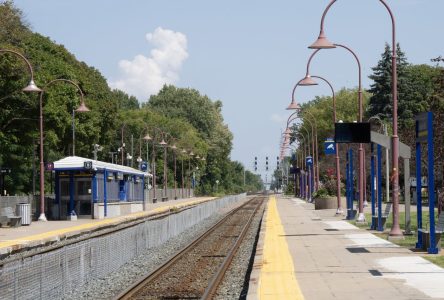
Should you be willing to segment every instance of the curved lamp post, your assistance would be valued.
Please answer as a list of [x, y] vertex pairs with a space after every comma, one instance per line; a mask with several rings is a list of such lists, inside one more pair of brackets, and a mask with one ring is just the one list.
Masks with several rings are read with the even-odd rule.
[[27, 86], [22, 89], [22, 91], [27, 92], [41, 92], [42, 90], [36, 86], [35, 82], [34, 81], [34, 74], [32, 66], [28, 59], [23, 55], [16, 51], [8, 49], [0, 49], [0, 54], [2, 53], [6, 53], [13, 54], [21, 58], [26, 64], [27, 65], [30, 76], [30, 80]]
[[[44, 199], [44, 171], [43, 148], [43, 96], [45, 91], [47, 87], [55, 83], [61, 82], [70, 84], [76, 87], [79, 92], [80, 90], [81, 99], [81, 103], [77, 110], [79, 112], [85, 112], [89, 111], [84, 102], [83, 93], [80, 88], [77, 84], [70, 80], [64, 79], [56, 79], [47, 83], [40, 92], [39, 103], [40, 110], [39, 111], [39, 116], [40, 138], [40, 179], [41, 183], [40, 186], [40, 207], [41, 213], [38, 219], [40, 221], [47, 221], [44, 210], [45, 206]], [[73, 126], [73, 153], [74, 151], [74, 141], [75, 137], [74, 130]]]
[[170, 149], [173, 150], [174, 169], [174, 198], [176, 201], [177, 197], [177, 182], [176, 178], [177, 174], [176, 153], [177, 145], [176, 147], [177, 139], [172, 136], [172, 135], [167, 133], [167, 137], [168, 135], [170, 137], [168, 142], [170, 145], [172, 141], [172, 146], [170, 146]]
[[[316, 148], [318, 147], [317, 132], [317, 124], [315, 120], [314, 123], [314, 127], [312, 122], [307, 118], [308, 119], [306, 119], [309, 124], [311, 128], [312, 134], [312, 140], [313, 158], [314, 162], [313, 175], [315, 183], [315, 190], [318, 190], [319, 184], [319, 167], [318, 152]], [[287, 120], [287, 129], [289, 126], [290, 122], [300, 117], [298, 114], [302, 112], [301, 108], [300, 108], [295, 111], [295, 112], [291, 114]], [[303, 112], [308, 114], [315, 119], [313, 115], [307, 111]]]
[[[166, 145], [166, 141], [165, 143], [164, 138], [165, 133], [157, 127], [154, 127], [152, 128], [154, 132], [153, 137], [150, 136], [148, 132], [147, 133], [143, 139], [147, 141], [147, 145], [148, 147], [148, 141], [151, 140], [153, 141], [152, 150], [152, 164], [153, 186], [153, 202], [157, 200], [156, 195], [157, 188], [156, 185], [156, 178], [157, 180], [156, 171], [156, 150], [155, 152], [156, 138], [158, 141], [158, 136], [160, 135], [162, 140], [158, 143], [161, 145]], [[147, 159], [149, 158], [147, 152]]]
[[[337, 190], [337, 206], [338, 206], [336, 214], [343, 214], [343, 211], [341, 201], [341, 187], [340, 189], [341, 181], [340, 165], [339, 152], [339, 145], [340, 144], [336, 143], [336, 153], [335, 157], [336, 165]], [[333, 123], [337, 123], [336, 102], [335, 92], [332, 84], [328, 80], [321, 76], [312, 75], [310, 78], [316, 78], [321, 80], [326, 83], [329, 87], [331, 91], [332, 95], [333, 107]], [[286, 110], [299, 110], [300, 108], [299, 104], [296, 103], [295, 98], [295, 92], [297, 87], [305, 80], [307, 76], [298, 81], [298, 83], [294, 87], [292, 91], [291, 97], [292, 101]], [[310, 85], [317, 85], [316, 81], [311, 81], [314, 83]]]
[[[365, 161], [364, 154], [363, 145], [364, 144], [360, 143], [358, 152], [359, 162], [359, 179], [358, 183], [359, 195], [359, 212], [357, 220], [359, 222], [365, 222], [365, 216], [363, 211], [364, 207], [365, 191]], [[334, 48], [339, 47], [344, 49], [351, 53], [355, 59], [358, 67], [358, 119], [361, 123], [363, 119], [363, 111], [362, 88], [362, 77], [361, 64], [359, 59], [355, 52], [347, 46], [339, 44], [333, 44]], [[313, 58], [322, 48], [317, 48], [311, 55], [307, 63], [306, 70], [306, 75], [304, 79], [300, 82], [300, 85], [314, 85], [317, 83], [310, 77], [310, 65]]]
[[[385, 0], [379, 0], [382, 5], [386, 8], [390, 16], [392, 25], [392, 89], [393, 111], [393, 124], [392, 147], [391, 146], [392, 154], [392, 180], [393, 218], [393, 222], [391, 230], [389, 234], [391, 236], [402, 236], [402, 232], [399, 223], [399, 174], [398, 170], [399, 164], [398, 157], [399, 159], [399, 153], [398, 118], [398, 114], [397, 110], [398, 106], [397, 91], [397, 66], [396, 61], [397, 57], [396, 50], [396, 27], [394, 15]], [[326, 38], [324, 31], [324, 22], [326, 15], [330, 8], [337, 0], [331, 0], [324, 11], [321, 20], [320, 29], [320, 33], [317, 40], [313, 44], [308, 47], [312, 49], [328, 49], [335, 48], [335, 45]]]
[[[40, 100], [39, 110], [40, 108], [40, 120], [39, 124], [40, 130], [40, 195], [41, 213], [38, 219], [42, 221], [47, 221], [44, 211], [44, 173], [43, 150], [43, 144], [42, 139], [43, 141], [42, 112], [42, 105]], [[22, 91], [27, 92], [42, 92], [42, 90], [35, 85], [34, 78], [34, 74], [32, 66], [28, 59], [23, 55], [16, 51], [7, 49], [0, 49], [0, 54], [12, 54], [17, 56], [25, 62], [28, 68], [28, 71], [30, 76], [30, 80], [27, 86], [22, 89]]]

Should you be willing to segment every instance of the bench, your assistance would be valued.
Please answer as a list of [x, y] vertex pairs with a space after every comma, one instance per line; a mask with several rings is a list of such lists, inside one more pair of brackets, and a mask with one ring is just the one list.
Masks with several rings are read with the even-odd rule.
[[[440, 214], [438, 218], [437, 224], [435, 228], [435, 235], [436, 233], [435, 239], [436, 247], [440, 249], [440, 243], [441, 235], [444, 231], [444, 213], [440, 213]], [[418, 234], [422, 234], [423, 238], [422, 237], [423, 243], [423, 249], [426, 250], [429, 246], [429, 230], [420, 228], [418, 230]]]
[[[389, 217], [392, 207], [393, 203], [392, 202], [388, 202], [385, 207], [384, 210], [381, 215], [382, 222], [382, 226], [383, 228], [385, 224], [388, 217]], [[376, 209], [375, 213], [372, 217], [374, 221], [374, 224], [377, 224], [378, 222], [378, 217], [377, 213], [378, 211]]]
[[10, 207], [5, 207], [0, 210], [0, 224], [2, 227], [5, 226], [17, 227], [21, 226], [21, 221], [22, 217], [20, 216], [16, 216], [12, 208]]

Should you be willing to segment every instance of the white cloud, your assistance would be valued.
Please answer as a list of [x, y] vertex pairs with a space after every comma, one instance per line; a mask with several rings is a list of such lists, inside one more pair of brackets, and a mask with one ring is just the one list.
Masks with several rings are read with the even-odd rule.
[[146, 34], [146, 39], [153, 47], [148, 57], [141, 54], [137, 55], [131, 60], [121, 60], [118, 64], [122, 74], [122, 77], [116, 81], [110, 82], [110, 86], [124, 91], [131, 95], [135, 95], [140, 101], [147, 101], [149, 96], [155, 94], [161, 89], [164, 84], [175, 84], [179, 79], [179, 72], [184, 62], [188, 57], [186, 36], [182, 33], [159, 27], [151, 33]]

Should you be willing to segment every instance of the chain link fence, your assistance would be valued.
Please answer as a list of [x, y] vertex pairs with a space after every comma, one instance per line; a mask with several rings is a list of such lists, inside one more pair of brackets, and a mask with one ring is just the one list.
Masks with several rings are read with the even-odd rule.
[[234, 195], [203, 203], [178, 213], [169, 215], [161, 219], [149, 220], [131, 227], [115, 232], [69, 245], [47, 253], [40, 254], [20, 260], [10, 262], [3, 265], [0, 270], [0, 299], [61, 299], [65, 293], [80, 289], [82, 285], [92, 279], [101, 278], [114, 271], [149, 248], [156, 247], [225, 207], [245, 198], [246, 194]]

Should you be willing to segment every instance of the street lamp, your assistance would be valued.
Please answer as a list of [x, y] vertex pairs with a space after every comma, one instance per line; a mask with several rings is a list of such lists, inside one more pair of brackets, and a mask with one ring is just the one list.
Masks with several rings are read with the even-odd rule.
[[165, 141], [163, 136], [162, 135], [162, 140], [159, 144], [160, 146], [164, 148], [164, 161], [163, 166], [164, 172], [163, 177], [163, 184], [164, 198], [168, 197], [167, 196], [167, 144]]
[[22, 91], [27, 92], [41, 92], [42, 90], [36, 86], [35, 82], [34, 81], [34, 74], [32, 66], [29, 61], [25, 56], [13, 50], [5, 49], [0, 49], [0, 53], [8, 53], [13, 54], [20, 57], [27, 65], [29, 73], [30, 73], [30, 80], [27, 86], [22, 89]]
[[[81, 103], [78, 109], [82, 112], [90, 111], [85, 105], [83, 97], [83, 93], [77, 84], [70, 80], [64, 79], [56, 79], [47, 83], [40, 92], [39, 103], [39, 116], [40, 138], [40, 182], [41, 180], [40, 189], [40, 207], [41, 213], [38, 220], [43, 221], [47, 221], [44, 210], [45, 207], [44, 202], [44, 171], [43, 148], [43, 96], [45, 91], [47, 87], [55, 83], [61, 82], [70, 84], [76, 87], [79, 92], [80, 90], [81, 98]], [[75, 135], [73, 130], [73, 152], [74, 150], [74, 139]]]
[[[365, 216], [363, 211], [364, 207], [365, 189], [365, 173], [365, 161], [364, 154], [363, 145], [364, 144], [360, 143], [358, 152], [359, 162], [359, 179], [358, 183], [359, 195], [359, 212], [357, 220], [359, 222], [365, 222]], [[338, 44], [333, 44], [334, 48], [339, 47], [344, 49], [351, 53], [356, 61], [358, 68], [358, 108], [359, 106], [358, 118], [359, 122], [362, 122], [363, 116], [362, 83], [362, 79], [361, 64], [359, 59], [355, 52], [350, 48], [344, 45]], [[310, 56], [306, 68], [306, 75], [304, 79], [300, 83], [300, 85], [312, 85], [317, 84], [310, 75], [310, 65], [313, 58], [323, 47], [318, 47]]]
[[[182, 198], [184, 198], [184, 171], [183, 160], [183, 156], [181, 156], [181, 180], [182, 194]], [[188, 152], [184, 149], [183, 148], [181, 152], [182, 154], [183, 155], [184, 155]]]
[[[315, 184], [315, 190], [318, 190], [319, 186], [319, 170], [318, 149], [317, 127], [316, 119], [313, 115], [306, 110], [302, 114], [307, 114], [313, 118], [314, 123], [313, 123], [307, 118], [303, 119], [308, 122], [311, 128], [312, 134], [312, 144], [313, 154], [314, 166], [313, 173]], [[299, 117], [300, 117], [299, 114], [303, 112], [301, 111], [303, 110], [299, 109], [297, 111], [290, 115], [287, 121], [287, 126], [288, 128], [290, 122]]]
[[[393, 110], [393, 124], [392, 147], [391, 146], [392, 154], [392, 180], [393, 218], [392, 228], [389, 234], [391, 236], [402, 236], [402, 232], [400, 228], [399, 221], [399, 160], [398, 162], [399, 155], [398, 116], [397, 107], [398, 109], [397, 88], [397, 66], [396, 61], [397, 57], [396, 50], [396, 28], [395, 19], [393, 13], [385, 0], [379, 0], [389, 13], [392, 25], [392, 88]], [[334, 44], [328, 41], [324, 32], [324, 20], [329, 9], [338, 0], [331, 0], [324, 11], [321, 20], [319, 38], [308, 48], [317, 49], [323, 49], [334, 48]]]
[[[340, 163], [339, 156], [339, 145], [340, 144], [336, 143], [336, 153], [335, 157], [336, 163], [336, 167], [337, 189], [337, 206], [338, 206], [336, 214], [341, 214], [343, 213], [341, 201], [341, 190], [340, 186], [341, 182]], [[316, 78], [321, 80], [326, 83], [329, 87], [331, 91], [332, 95], [333, 117], [333, 123], [336, 123], [337, 118], [336, 107], [336, 99], [334, 89], [330, 82], [326, 79], [324, 77], [312, 75], [310, 78]], [[294, 97], [296, 89], [300, 84], [303, 80], [307, 78], [307, 76], [299, 81], [293, 88], [291, 97], [292, 101], [291, 103], [287, 108], [287, 110], [296, 109], [300, 107], [296, 102]]]
[[[47, 221], [44, 211], [44, 173], [43, 150], [43, 144], [42, 139], [43, 141], [42, 112], [42, 104], [41, 101], [39, 106], [40, 110], [40, 167], [40, 195], [41, 213], [38, 219], [42, 221]], [[31, 64], [26, 57], [18, 52], [12, 50], [6, 49], [0, 49], [0, 54], [4, 53], [7, 54], [13, 54], [21, 58], [27, 65], [30, 77], [30, 80], [27, 86], [22, 89], [22, 91], [27, 92], [42, 92], [42, 90], [35, 85], [34, 78], [34, 74], [33, 69]]]

